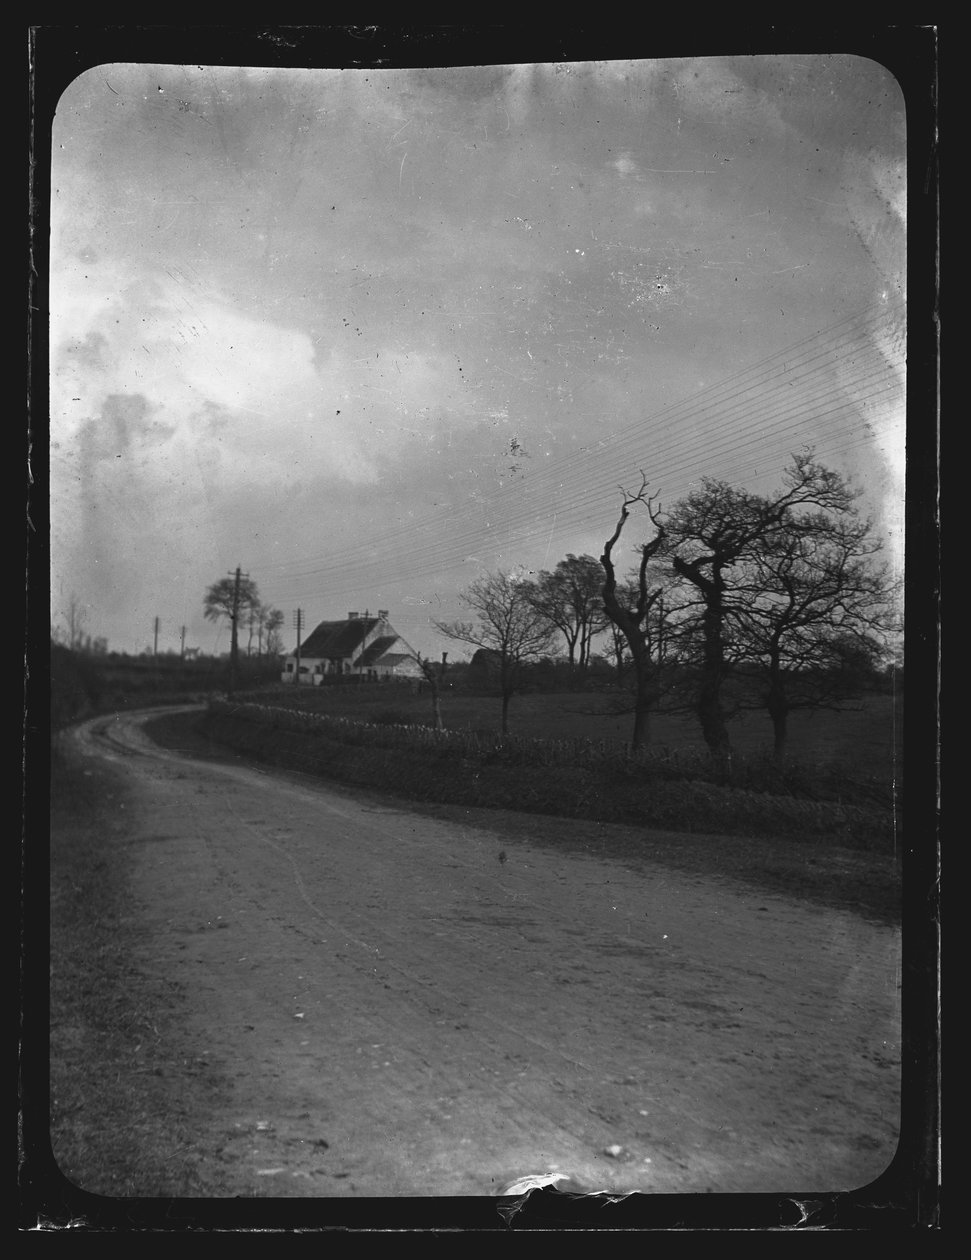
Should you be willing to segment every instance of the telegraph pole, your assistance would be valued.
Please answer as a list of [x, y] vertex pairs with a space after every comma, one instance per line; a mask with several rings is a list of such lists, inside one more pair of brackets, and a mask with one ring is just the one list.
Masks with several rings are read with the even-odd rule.
[[298, 608], [294, 613], [294, 625], [296, 629], [297, 638], [296, 649], [296, 662], [295, 685], [299, 686], [301, 681], [300, 674], [301, 650], [302, 610]]

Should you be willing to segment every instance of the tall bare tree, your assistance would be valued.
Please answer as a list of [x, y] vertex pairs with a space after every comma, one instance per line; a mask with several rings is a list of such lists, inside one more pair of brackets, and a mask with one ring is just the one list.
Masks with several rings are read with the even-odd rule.
[[264, 626], [265, 634], [265, 648], [267, 655], [274, 656], [282, 655], [283, 650], [282, 628], [285, 620], [284, 612], [275, 608], [267, 608]]
[[217, 622], [224, 617], [230, 622], [231, 632], [230, 677], [229, 688], [231, 695], [235, 688], [237, 668], [237, 646], [239, 625], [247, 619], [254, 608], [259, 606], [260, 600], [256, 583], [248, 576], [241, 575], [237, 569], [235, 576], [228, 576], [209, 586], [204, 599], [204, 615], [209, 621]]
[[66, 645], [73, 651], [78, 651], [84, 646], [85, 628], [87, 620], [87, 609], [76, 593], [72, 592], [69, 598], [67, 609], [63, 614], [66, 628]]
[[259, 593], [255, 582], [249, 577], [241, 576], [237, 593], [234, 577], [230, 575], [219, 580], [209, 587], [204, 598], [204, 614], [207, 620], [218, 622], [222, 617], [230, 621], [235, 617], [247, 619], [252, 608], [259, 605]]
[[435, 622], [437, 629], [447, 637], [492, 652], [497, 663], [502, 706], [501, 727], [503, 734], [508, 733], [508, 711], [511, 698], [520, 685], [523, 664], [547, 652], [554, 632], [547, 620], [538, 612], [532, 600], [531, 583], [508, 573], [500, 571], [478, 578], [459, 597], [475, 617], [474, 621]]
[[[602, 588], [603, 605], [609, 619], [627, 644], [635, 678], [634, 720], [631, 745], [635, 750], [646, 744], [650, 736], [650, 716], [659, 699], [660, 636], [651, 626], [657, 626], [664, 589], [664, 582], [652, 581], [651, 563], [665, 545], [665, 532], [657, 517], [654, 499], [647, 495], [648, 484], [642, 473], [641, 488], [636, 492], [624, 492], [620, 516], [613, 533], [606, 542], [600, 562], [605, 576]], [[636, 504], [644, 505], [656, 527], [655, 538], [639, 547], [640, 557], [635, 575], [626, 584], [618, 585], [612, 553]]]
[[877, 670], [891, 634], [899, 628], [894, 586], [887, 566], [876, 561], [882, 545], [872, 535], [872, 524], [851, 510], [836, 518], [824, 513], [810, 513], [792, 520], [787, 530], [774, 534], [737, 580], [736, 634], [746, 666], [759, 680], [759, 700], [772, 720], [775, 755], [785, 755], [789, 714], [798, 709], [842, 708], [854, 701]]
[[257, 642], [257, 657], [261, 659], [265, 652], [270, 655], [274, 653], [270, 647], [270, 636], [273, 629], [279, 630], [284, 620], [284, 613], [259, 599], [247, 612], [247, 625], [249, 633], [247, 648], [247, 655], [251, 655], [254, 634]]
[[589, 663], [591, 640], [609, 626], [609, 621], [604, 611], [602, 595], [603, 571], [593, 556], [568, 554], [552, 571], [542, 571], [535, 580], [532, 597], [536, 608], [563, 636], [567, 646], [571, 674], [584, 671]]
[[[699, 642], [695, 709], [707, 746], [716, 757], [728, 755], [730, 744], [722, 692], [737, 648], [733, 640], [752, 595], [745, 579], [760, 556], [769, 553], [780, 539], [800, 529], [811, 532], [813, 511], [833, 520], [852, 511], [856, 495], [840, 475], [817, 462], [811, 447], [793, 456], [784, 474], [784, 487], [771, 496], [760, 496], [722, 481], [704, 478], [700, 489], [677, 504], [664, 518], [664, 551], [677, 575], [692, 593], [681, 611], [682, 625]], [[652, 507], [651, 520], [660, 528], [660, 522]]]

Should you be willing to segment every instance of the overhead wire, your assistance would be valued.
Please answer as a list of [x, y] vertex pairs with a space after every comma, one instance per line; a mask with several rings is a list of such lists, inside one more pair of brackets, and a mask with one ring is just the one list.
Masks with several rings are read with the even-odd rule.
[[[850, 411], [871, 410], [859, 423], [872, 425], [899, 392], [904, 363], [875, 345], [875, 333], [885, 324], [885, 336], [896, 342], [900, 332], [891, 325], [897, 312], [884, 309], [875, 315], [853, 316], [775, 353], [684, 400], [609, 435], [596, 444], [568, 454], [525, 478], [529, 485], [508, 484], [489, 495], [472, 495], [462, 508], [432, 511], [407, 523], [407, 538], [398, 526], [343, 550], [339, 559], [307, 558], [280, 564], [265, 586], [290, 591], [326, 580], [331, 596], [335, 586], [361, 591], [373, 585], [362, 570], [393, 567], [397, 578], [428, 576], [443, 568], [460, 568], [468, 554], [492, 534], [514, 544], [536, 526], [536, 521], [555, 510], [560, 531], [589, 520], [588, 510], [617, 488], [616, 476], [631, 472], [631, 444], [658, 440], [657, 430], [663, 425], [668, 432], [651, 451], [652, 482], [674, 482], [674, 498], [684, 491], [684, 478], [703, 476], [696, 463], [703, 453], [708, 465], [730, 451], [740, 455], [757, 444], [761, 476], [773, 470], [773, 462], [791, 455], [791, 436], [804, 429], [810, 417], [815, 423], [814, 439], [831, 438], [830, 456], [873, 441], [866, 430], [847, 445], [847, 429], [838, 422]], [[588, 471], [594, 458], [600, 466], [596, 475], [563, 506], [562, 489], [574, 471]], [[741, 473], [750, 466], [744, 458], [723, 475]], [[418, 542], [430, 529], [439, 532], [435, 541]], [[684, 431], [690, 423], [697, 432], [686, 444]], [[779, 392], [792, 395], [780, 413]], [[856, 322], [858, 331], [847, 341], [846, 328]], [[831, 445], [838, 435], [844, 439], [839, 449]], [[502, 521], [482, 520], [491, 513]], [[830, 429], [818, 425], [829, 419]]]
[[[378, 555], [360, 556], [316, 568], [313, 574], [328, 577], [331, 582], [346, 576], [360, 579], [362, 567], [395, 565], [398, 577], [421, 575], [441, 566], [458, 563], [469, 550], [482, 550], [481, 543], [495, 534], [513, 542], [531, 534], [535, 537], [538, 522], [555, 509], [560, 532], [590, 519], [589, 510], [605, 502], [605, 488], [598, 485], [574, 495], [567, 509], [560, 500], [552, 506], [544, 504], [529, 504], [517, 513], [509, 513], [498, 522], [488, 519], [481, 520], [459, 532], [453, 531], [421, 546], [413, 538], [405, 549], [377, 548]], [[776, 457], [790, 453], [787, 445], [777, 440], [775, 446], [767, 448], [761, 441], [754, 456], [740, 461], [734, 466], [723, 470], [721, 479], [731, 481], [745, 473], [765, 476], [775, 465]], [[689, 463], [664, 466], [658, 470], [658, 481], [667, 486], [677, 477], [689, 475], [694, 470]], [[830, 457], [874, 441], [869, 433], [863, 432], [856, 441], [829, 448]], [[782, 432], [795, 434], [803, 429], [805, 414], [798, 414]], [[688, 486], [676, 480], [668, 501], [679, 496]], [[760, 436], [756, 432], [750, 445], [754, 447]], [[753, 467], [753, 457], [761, 467]], [[313, 575], [303, 575], [302, 581]]]
[[[672, 427], [682, 417], [679, 413], [692, 414], [697, 423], [701, 423], [704, 413], [703, 408], [735, 402], [712, 428], [685, 447], [683, 433], [671, 433], [667, 445], [678, 444], [683, 456], [703, 447], [709, 455], [712, 451], [711, 438], [732, 423], [735, 416], [747, 407], [751, 419], [751, 405], [745, 401], [745, 395], [765, 384], [765, 376], [751, 375], [754, 370], [787, 358], [795, 350], [820, 339], [818, 334], [767, 357], [759, 363], [657, 413], [647, 419], [610, 433], [594, 446], [571, 453], [530, 474], [532, 501], [542, 503], [543, 485], [555, 486], [557, 480], [565, 478], [571, 469], [588, 463], [593, 453], [603, 460], [609, 447], [622, 449], [626, 440], [643, 440], [648, 426], [666, 422]], [[467, 513], [467, 503], [458, 512], [448, 509], [435, 511], [407, 522], [409, 530], [420, 529], [427, 523], [446, 529], [451, 520], [465, 520]], [[365, 542], [342, 552], [345, 560], [351, 564], [357, 556], [363, 558], [375, 546], [400, 540], [400, 530], [396, 529], [373, 535]], [[808, 373], [797, 374], [796, 368], [804, 368], [823, 355], [826, 349], [817, 347], [815, 355], [801, 362], [795, 361], [787, 370], [786, 383], [790, 388], [798, 384]], [[308, 561], [292, 561], [280, 566], [280, 572], [312, 574], [313, 568], [307, 570]], [[825, 332], [835, 346], [840, 345], [837, 336], [840, 329], [857, 317], [849, 317]], [[741, 389], [724, 393], [725, 382], [738, 380], [748, 375]], [[864, 384], [867, 378], [858, 378], [833, 387], [844, 392], [850, 386]], [[750, 423], [747, 430], [732, 429], [731, 441], [735, 442], [753, 427]], [[871, 335], [873, 320], [858, 333], [861, 338]], [[762, 414], [769, 412], [773, 404], [767, 398], [762, 405]], [[663, 446], [653, 453], [655, 459], [667, 449]], [[849, 355], [850, 347], [843, 343], [843, 356]], [[489, 499], [496, 499], [500, 495], [495, 493]]]
[[[454, 536], [420, 547], [413, 547], [407, 562], [402, 555], [392, 556], [380, 549], [376, 555], [344, 565], [338, 564], [317, 571], [317, 583], [325, 580], [332, 595], [336, 583], [355, 590], [370, 588], [375, 580], [368, 574], [383, 571], [386, 583], [389, 564], [393, 566], [396, 580], [417, 578], [455, 570], [468, 561], [476, 559], [474, 552], [490, 553], [481, 544], [492, 540], [500, 554], [508, 555], [514, 546], [535, 542], [537, 535], [537, 517], [533, 512], [529, 517], [504, 521], [501, 534], [487, 521], [459, 538]], [[561, 533], [582, 522], [589, 526], [589, 515], [582, 510], [586, 505], [585, 499], [571, 511], [560, 514], [557, 523]], [[843, 454], [873, 441], [865, 434], [834, 449], [832, 454]], [[752, 471], [748, 461], [728, 470], [723, 479], [730, 480], [744, 471]], [[302, 578], [299, 589], [305, 589], [308, 579]], [[759, 459], [763, 464], [766, 452], [763, 448]]]

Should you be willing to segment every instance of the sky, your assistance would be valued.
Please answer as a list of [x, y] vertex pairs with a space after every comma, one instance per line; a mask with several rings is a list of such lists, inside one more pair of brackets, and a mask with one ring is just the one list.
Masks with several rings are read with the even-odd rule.
[[[618, 518], [622, 489], [642, 480], [670, 506], [710, 476], [767, 493], [779, 487], [789, 455], [809, 443], [823, 462], [852, 478], [895, 567], [903, 561], [907, 143], [904, 95], [889, 70], [867, 57], [810, 54], [415, 68], [300, 69], [107, 62], [81, 73], [61, 95], [53, 122], [50, 232], [50, 491], [52, 624], [62, 626], [72, 599], [84, 609], [86, 630], [122, 652], [159, 647], [226, 651], [230, 632], [203, 619], [205, 589], [239, 567], [286, 617], [285, 645], [292, 650], [296, 609], [305, 625], [383, 608], [405, 641], [428, 656], [449, 648], [433, 622], [463, 617], [460, 592], [485, 572], [537, 573], [570, 553], [599, 555]], [[632, 518], [617, 559], [629, 565], [649, 526]]]

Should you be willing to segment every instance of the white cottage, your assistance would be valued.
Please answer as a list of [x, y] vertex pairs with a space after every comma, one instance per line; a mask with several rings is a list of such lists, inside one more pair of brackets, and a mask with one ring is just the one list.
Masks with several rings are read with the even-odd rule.
[[[380, 610], [375, 618], [368, 613], [350, 612], [346, 620], [321, 622], [300, 646], [299, 679], [301, 684], [320, 685], [327, 676], [355, 676], [372, 680], [395, 678], [421, 678], [423, 674], [415, 653], [389, 623], [387, 610]], [[291, 683], [297, 681], [297, 657], [295, 652], [285, 659], [282, 681]]]

